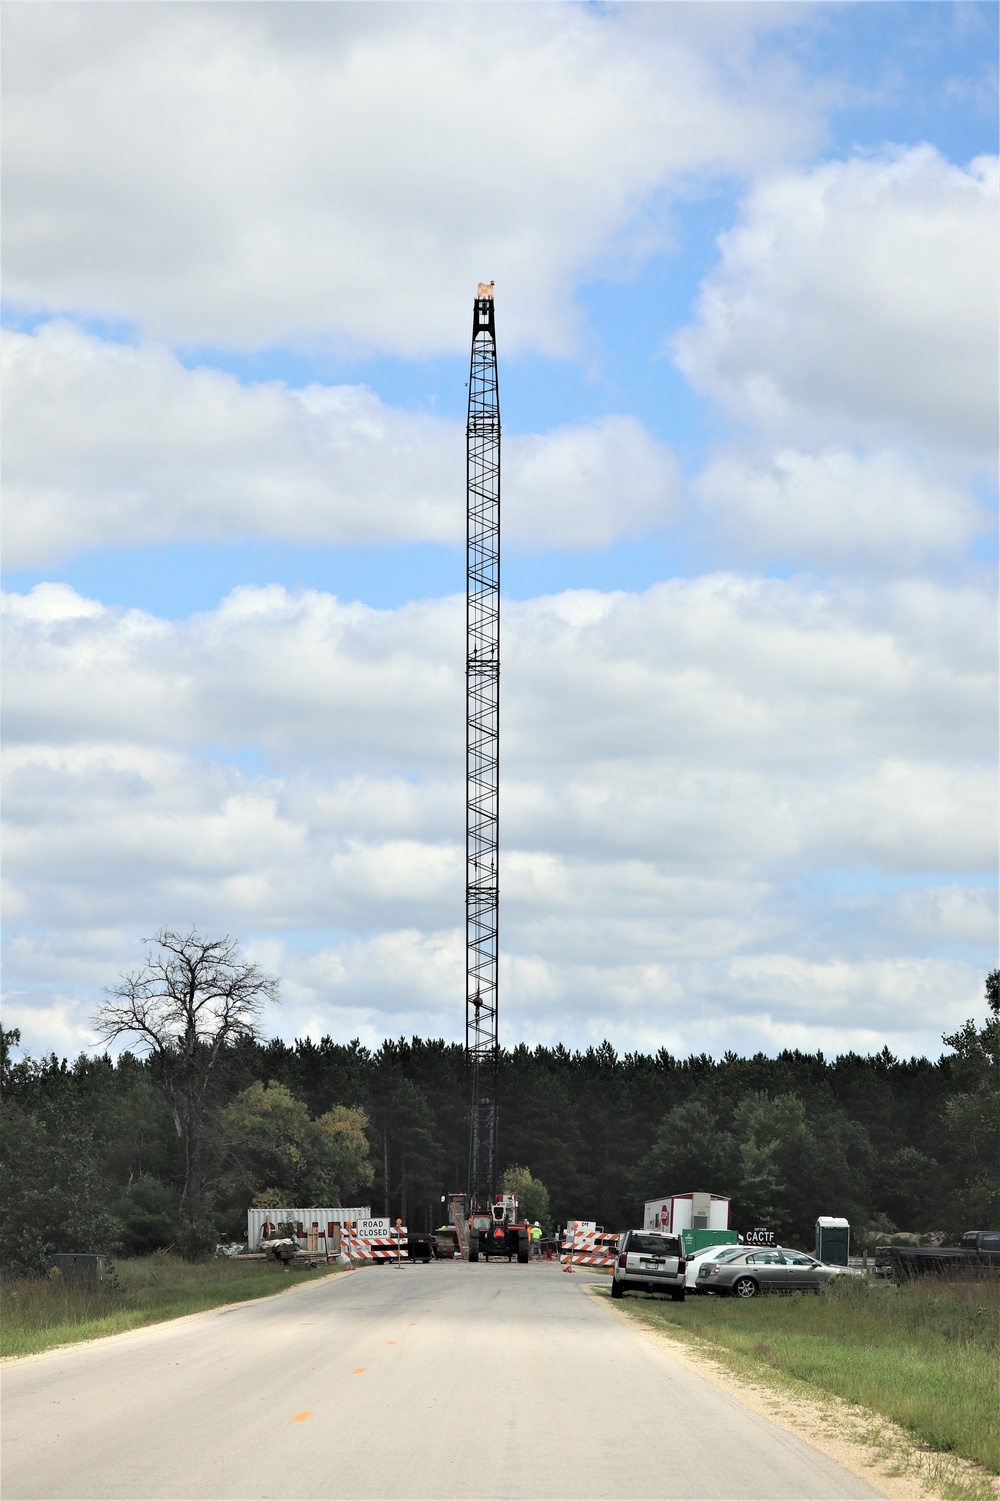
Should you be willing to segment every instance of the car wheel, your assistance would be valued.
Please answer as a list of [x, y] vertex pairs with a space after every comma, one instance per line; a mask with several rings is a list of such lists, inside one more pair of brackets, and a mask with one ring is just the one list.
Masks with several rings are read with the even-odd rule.
[[615, 1299], [620, 1299], [623, 1295], [624, 1290], [621, 1283], [613, 1280], [611, 1287], [611, 1296]]
[[681, 1290], [671, 1291], [671, 1301], [677, 1303], [682, 1303], [685, 1299], [685, 1289], [679, 1289]]
[[732, 1291], [733, 1295], [739, 1298], [749, 1298], [757, 1296], [759, 1292], [758, 1284], [750, 1277], [741, 1277], [734, 1283]]

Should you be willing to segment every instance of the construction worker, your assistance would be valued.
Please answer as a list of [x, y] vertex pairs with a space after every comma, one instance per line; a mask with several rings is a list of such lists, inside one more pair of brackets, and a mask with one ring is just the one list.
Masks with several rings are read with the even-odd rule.
[[541, 1249], [540, 1244], [542, 1233], [539, 1222], [535, 1221], [529, 1231], [531, 1242], [531, 1255], [533, 1259], [541, 1259]]

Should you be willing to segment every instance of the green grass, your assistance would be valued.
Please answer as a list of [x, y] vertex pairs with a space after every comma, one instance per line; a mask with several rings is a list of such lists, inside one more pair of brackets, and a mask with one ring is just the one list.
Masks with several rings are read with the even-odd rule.
[[745, 1373], [766, 1370], [801, 1381], [889, 1418], [935, 1451], [969, 1458], [994, 1474], [1000, 1473], [1000, 1281], [943, 1282], [936, 1280], [902, 1285], [843, 1277], [818, 1296], [802, 1294], [742, 1300], [690, 1296], [682, 1305], [634, 1294], [618, 1306], [652, 1324], [709, 1341], [730, 1366]]
[[88, 1340], [236, 1302], [269, 1296], [304, 1282], [340, 1271], [340, 1266], [287, 1270], [271, 1263], [224, 1258], [193, 1264], [159, 1252], [149, 1257], [117, 1262], [105, 1285], [90, 1287], [68, 1284], [57, 1278], [5, 1278], [0, 1314], [0, 1356], [24, 1356], [64, 1344]]

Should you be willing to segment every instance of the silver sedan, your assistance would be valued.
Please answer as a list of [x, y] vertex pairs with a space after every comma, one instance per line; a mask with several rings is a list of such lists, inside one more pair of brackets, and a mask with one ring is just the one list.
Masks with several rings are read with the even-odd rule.
[[697, 1283], [699, 1290], [744, 1298], [753, 1297], [765, 1292], [817, 1291], [837, 1274], [837, 1270], [804, 1253], [776, 1248], [747, 1250], [700, 1268]]

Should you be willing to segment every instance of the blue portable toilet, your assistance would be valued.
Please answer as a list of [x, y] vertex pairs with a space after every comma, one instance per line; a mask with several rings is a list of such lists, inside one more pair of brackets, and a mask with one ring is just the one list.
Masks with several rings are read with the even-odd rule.
[[850, 1226], [848, 1219], [820, 1215], [815, 1224], [815, 1254], [818, 1259], [832, 1265], [849, 1266]]

